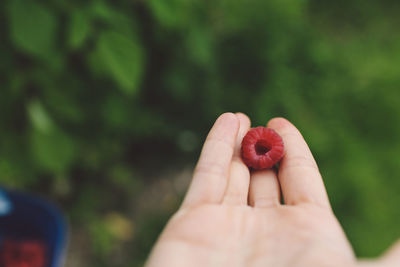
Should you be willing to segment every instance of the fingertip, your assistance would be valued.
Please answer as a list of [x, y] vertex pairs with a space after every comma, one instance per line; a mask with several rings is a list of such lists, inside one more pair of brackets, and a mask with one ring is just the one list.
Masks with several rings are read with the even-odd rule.
[[227, 122], [239, 124], [239, 121], [237, 117], [234, 113], [230, 112], [226, 112], [222, 114], [217, 118], [217, 121], [225, 121]]
[[242, 126], [245, 126], [246, 128], [250, 127], [251, 123], [250, 119], [249, 118], [246, 114], [239, 112], [235, 113], [236, 116], [240, 122], [241, 127]]
[[221, 114], [217, 119], [209, 133], [209, 135], [212, 139], [216, 138], [217, 139], [231, 140], [231, 139], [235, 140], [238, 133], [240, 127], [240, 123], [239, 120], [234, 113], [228, 112]]
[[248, 118], [248, 117], [245, 113], [241, 112], [236, 112], [235, 115], [237, 116], [244, 117]]
[[231, 112], [227, 112], [220, 115], [215, 122], [213, 127], [212, 128], [211, 132], [219, 131], [223, 131], [227, 132], [223, 134], [228, 134], [228, 132], [234, 132], [237, 134], [238, 131], [240, 126], [240, 122], [236, 115]]
[[285, 118], [281, 117], [277, 117], [272, 119], [268, 122], [267, 127], [270, 128], [274, 129], [278, 134], [282, 136], [282, 138], [287, 139], [283, 135], [290, 133], [299, 136], [303, 137], [302, 136], [301, 132], [297, 129], [297, 127], [288, 120]]
[[220, 117], [226, 116], [233, 117], [236, 115], [232, 112], [225, 112], [221, 114]]
[[293, 126], [294, 125], [285, 118], [281, 117], [276, 117], [272, 119], [267, 123], [267, 127], [272, 128], [277, 130], [282, 129], [289, 126]]

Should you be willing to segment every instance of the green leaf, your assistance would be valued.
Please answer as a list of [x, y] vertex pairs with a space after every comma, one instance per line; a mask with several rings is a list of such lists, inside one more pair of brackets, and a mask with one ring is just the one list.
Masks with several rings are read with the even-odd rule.
[[109, 30], [114, 30], [118, 32], [126, 35], [133, 36], [138, 29], [137, 28], [136, 17], [131, 14], [127, 13], [127, 10], [122, 11], [105, 2], [101, 1], [94, 1], [90, 7], [90, 15], [94, 17], [96, 21], [100, 21], [103, 24], [107, 25]]
[[13, 0], [9, 2], [8, 11], [8, 16], [10, 28], [11, 38], [16, 47], [22, 51], [35, 56], [43, 56], [48, 54], [48, 50], [53, 50], [56, 36], [57, 20], [54, 14], [47, 8], [35, 1]]
[[101, 0], [99, 1], [92, 1], [90, 7], [91, 13], [96, 17], [103, 19], [108, 19], [113, 16], [112, 14], [114, 10], [113, 9], [108, 3]]
[[47, 112], [39, 101], [36, 100], [31, 102], [28, 106], [28, 113], [31, 121], [36, 130], [37, 130], [44, 133], [50, 133], [53, 129], [54, 131], [54, 124]]
[[184, 26], [187, 19], [190, 18], [188, 7], [189, 2], [184, 0], [150, 0], [146, 2], [149, 6], [157, 20], [163, 25], [169, 27], [179, 27]]
[[32, 157], [40, 168], [55, 173], [59, 173], [63, 172], [69, 168], [75, 158], [76, 153], [76, 149], [74, 141], [68, 136], [62, 132], [58, 130], [56, 130], [50, 133], [44, 133], [40, 131], [34, 130], [31, 136], [31, 153]]
[[72, 13], [69, 21], [68, 30], [68, 42], [69, 46], [73, 49], [76, 49], [82, 46], [89, 36], [90, 32], [90, 19], [88, 15], [84, 12], [80, 10], [77, 10]]
[[97, 51], [98, 55], [101, 59], [109, 74], [119, 85], [121, 90], [129, 94], [134, 94], [138, 91], [143, 69], [143, 51], [140, 45], [137, 41], [118, 33], [109, 31], [104, 33], [99, 37]]

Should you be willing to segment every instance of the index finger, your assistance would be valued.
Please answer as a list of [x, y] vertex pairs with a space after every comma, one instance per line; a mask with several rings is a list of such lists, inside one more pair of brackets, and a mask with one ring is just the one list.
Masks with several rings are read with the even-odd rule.
[[200, 204], [212, 203], [216, 204], [222, 201], [227, 184], [229, 169], [239, 128], [239, 121], [235, 114], [231, 113], [224, 113], [218, 118], [206, 139], [197, 165], [195, 169], [192, 181], [184, 201], [182, 207], [192, 206]]

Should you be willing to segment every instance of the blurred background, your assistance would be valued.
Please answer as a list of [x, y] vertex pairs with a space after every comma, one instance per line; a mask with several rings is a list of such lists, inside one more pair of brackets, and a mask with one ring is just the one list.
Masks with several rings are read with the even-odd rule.
[[8, 188], [37, 193], [57, 204], [65, 213], [71, 226], [71, 233], [67, 267], [96, 266], [141, 266], [161, 230], [182, 199], [206, 134], [218, 115], [224, 111], [245, 112], [252, 120], [254, 126], [263, 125], [273, 116], [284, 116], [293, 122], [303, 133], [318, 161], [334, 209], [359, 257], [377, 256], [400, 236], [400, 137], [400, 68], [399, 1], [344, 0], [123, 0], [51, 1], [3, 0], [0, 8], [0, 184]]

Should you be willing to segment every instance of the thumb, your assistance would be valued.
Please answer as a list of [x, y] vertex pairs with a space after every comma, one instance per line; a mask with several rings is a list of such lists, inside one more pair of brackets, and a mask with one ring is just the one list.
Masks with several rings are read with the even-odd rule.
[[390, 247], [379, 259], [373, 260], [364, 260], [360, 261], [358, 267], [396, 267], [400, 266], [400, 240], [398, 240], [395, 244]]

